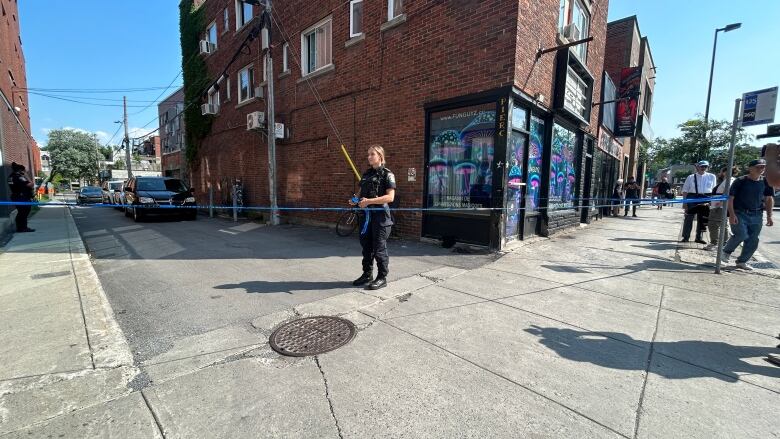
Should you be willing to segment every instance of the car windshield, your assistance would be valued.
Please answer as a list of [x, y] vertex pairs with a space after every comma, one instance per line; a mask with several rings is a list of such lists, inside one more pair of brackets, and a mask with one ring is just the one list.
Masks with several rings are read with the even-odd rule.
[[183, 192], [188, 190], [181, 180], [175, 179], [138, 179], [138, 190], [143, 191], [160, 191]]
[[100, 194], [102, 193], [102, 189], [98, 187], [85, 187], [81, 189], [81, 193], [88, 194]]
[[112, 182], [114, 183], [109, 183], [109, 189], [112, 190], [117, 190], [121, 188], [122, 182]]

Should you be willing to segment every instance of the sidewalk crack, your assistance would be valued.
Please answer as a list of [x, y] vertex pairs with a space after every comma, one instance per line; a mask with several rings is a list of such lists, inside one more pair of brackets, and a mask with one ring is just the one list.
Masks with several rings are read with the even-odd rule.
[[636, 439], [638, 436], [645, 394], [654, 352], [654, 345], [657, 335], [660, 319], [660, 315], [663, 309], [664, 296], [665, 292], [665, 286], [662, 287], [661, 296], [658, 307], [655, 326], [650, 345], [644, 376], [643, 382], [640, 394], [639, 401], [636, 412], [635, 423], [633, 438]]
[[[66, 227], [66, 231], [68, 239], [68, 249], [71, 268], [79, 302], [79, 305], [87, 343], [90, 354], [90, 358], [93, 370], [96, 369], [94, 354], [86, 321], [86, 319], [81, 291], [79, 286], [79, 282], [73, 257], [73, 252], [70, 227]], [[68, 214], [69, 210], [63, 210], [65, 217]]]
[[331, 415], [333, 417], [338, 434], [339, 438], [343, 439], [343, 434], [334, 410], [333, 403], [331, 399], [328, 382], [323, 369], [320, 363], [318, 356], [314, 356], [314, 360], [322, 376], [324, 384], [325, 390], [325, 396], [328, 402]]
[[160, 434], [163, 439], [167, 438], [166, 437], [164, 430], [158, 417], [156, 413], [153, 409], [145, 393], [141, 389], [140, 393], [146, 405], [152, 416]]

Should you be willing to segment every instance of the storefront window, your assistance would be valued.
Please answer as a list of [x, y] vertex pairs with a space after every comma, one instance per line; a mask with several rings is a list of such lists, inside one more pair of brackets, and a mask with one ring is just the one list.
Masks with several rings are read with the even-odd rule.
[[507, 215], [505, 231], [505, 236], [508, 241], [519, 237], [519, 225], [521, 217], [521, 204], [524, 179], [523, 169], [524, 165], [524, 155], [526, 143], [526, 134], [513, 130], [510, 135], [508, 146], [506, 200]]
[[530, 140], [528, 156], [528, 172], [526, 198], [526, 214], [532, 213], [538, 211], [540, 199], [540, 190], [541, 178], [542, 160], [544, 148], [544, 142], [545, 122], [541, 119], [531, 115], [530, 122]]
[[549, 203], [548, 208], [552, 210], [570, 208], [574, 206], [576, 174], [574, 165], [575, 159], [576, 136], [574, 132], [562, 127], [558, 124], [554, 124], [553, 131], [551, 155], [550, 168]]
[[[495, 124], [496, 118], [495, 103], [433, 113], [430, 117], [430, 125], [428, 173], [427, 207], [440, 208], [475, 208], [490, 207], [493, 184], [492, 165], [494, 157]], [[489, 215], [489, 211], [481, 211], [480, 214]]]

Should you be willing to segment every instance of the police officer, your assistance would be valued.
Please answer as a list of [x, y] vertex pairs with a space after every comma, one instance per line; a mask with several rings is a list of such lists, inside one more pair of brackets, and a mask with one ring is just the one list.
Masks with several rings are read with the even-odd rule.
[[[33, 197], [34, 182], [25, 176], [25, 166], [12, 162], [12, 174], [8, 177], [7, 181], [10, 187], [11, 193], [11, 201], [30, 203]], [[36, 230], [27, 227], [27, 220], [31, 209], [31, 205], [28, 204], [24, 205], [16, 205], [17, 214], [16, 219], [16, 232], [33, 232]]]
[[[393, 221], [388, 205], [394, 201], [395, 195], [396, 183], [394, 174], [385, 167], [385, 152], [383, 147], [379, 145], [371, 145], [368, 149], [368, 161], [371, 167], [364, 173], [360, 181], [360, 196], [350, 201], [350, 205], [356, 205], [365, 210], [361, 217], [359, 226], [362, 251], [362, 262], [363, 274], [352, 283], [356, 286], [368, 284], [367, 288], [371, 290], [379, 289], [386, 286], [389, 260], [386, 241], [389, 236]], [[377, 260], [378, 270], [377, 277], [372, 280], [373, 266], [373, 259]]]

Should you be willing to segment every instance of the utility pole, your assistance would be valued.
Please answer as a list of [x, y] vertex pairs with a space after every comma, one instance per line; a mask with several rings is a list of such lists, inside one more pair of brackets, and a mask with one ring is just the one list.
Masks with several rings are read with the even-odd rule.
[[126, 152], [126, 166], [128, 177], [128, 179], [132, 177], [131, 156], [130, 147], [131, 149], [128, 128], [127, 108], [126, 101], [126, 96], [123, 96], [123, 102], [124, 114], [123, 121], [125, 134], [124, 139], [125, 146]]
[[735, 101], [734, 113], [732, 125], [731, 140], [729, 151], [729, 158], [727, 172], [725, 177], [724, 194], [727, 199], [721, 202], [722, 210], [721, 224], [719, 232], [716, 261], [716, 265], [715, 274], [721, 274], [722, 253], [722, 249], [725, 244], [725, 238], [728, 236], [726, 230], [729, 225], [727, 217], [728, 213], [728, 202], [730, 195], [731, 178], [733, 170], [734, 160], [734, 155], [736, 143], [736, 135], [739, 128], [740, 121], [739, 116], [741, 107], [742, 99], [738, 97]]
[[269, 196], [271, 207], [271, 225], [279, 225], [280, 221], [277, 202], [275, 144], [275, 136], [276, 132], [275, 128], [274, 97], [274, 75], [271, 45], [272, 9], [272, 0], [265, 0], [265, 21], [261, 38], [261, 44], [266, 56], [265, 65], [268, 89], [266, 98], [267, 106], [267, 124], [269, 180]]
[[97, 179], [98, 185], [100, 182], [100, 166], [99, 155], [100, 153], [98, 139], [97, 134], [93, 134], [95, 143], [97, 173]]

